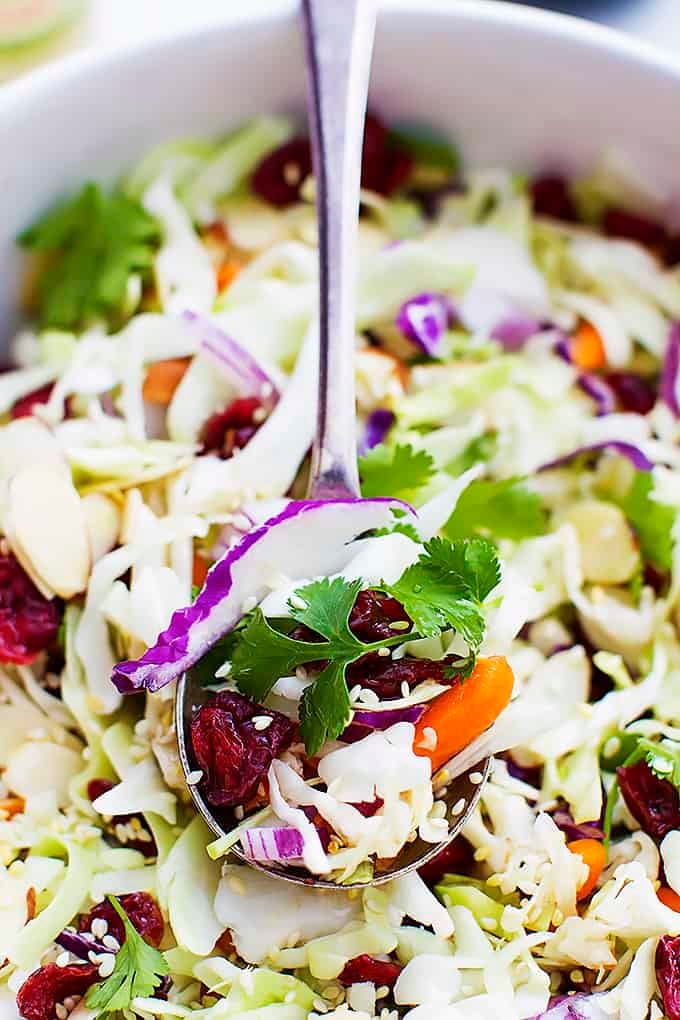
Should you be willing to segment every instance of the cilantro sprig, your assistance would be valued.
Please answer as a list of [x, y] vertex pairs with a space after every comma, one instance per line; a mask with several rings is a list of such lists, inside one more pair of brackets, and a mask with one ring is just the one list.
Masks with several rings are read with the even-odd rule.
[[516, 541], [542, 534], [546, 531], [547, 515], [542, 506], [540, 497], [526, 486], [521, 478], [514, 477], [496, 481], [479, 479], [474, 481], [461, 493], [453, 513], [444, 528], [445, 535], [452, 539], [471, 534], [487, 534], [496, 539], [505, 538]]
[[[670, 781], [676, 789], [680, 791], [680, 743], [668, 738], [656, 741], [624, 731], [617, 736], [624, 749], [624, 758], [608, 764], [610, 768], [619, 765], [627, 767], [644, 760], [652, 773], [659, 779]], [[609, 847], [614, 809], [620, 795], [619, 781], [615, 776], [607, 797], [607, 805], [604, 819], [605, 847]]]
[[394, 584], [376, 586], [399, 600], [405, 607], [405, 627], [395, 627], [394, 637], [374, 642], [363, 642], [351, 631], [348, 619], [363, 583], [339, 578], [318, 580], [296, 591], [288, 606], [294, 622], [302, 624], [319, 636], [319, 641], [303, 641], [291, 636], [268, 621], [258, 608], [240, 633], [232, 653], [231, 674], [241, 692], [259, 702], [265, 699], [278, 679], [309, 663], [327, 663], [303, 693], [300, 706], [300, 730], [308, 752], [314, 754], [326, 740], [339, 736], [349, 720], [351, 708], [345, 670], [353, 662], [371, 652], [403, 643], [408, 629], [408, 639], [437, 635], [452, 628], [462, 635], [471, 650], [460, 672], [469, 673], [484, 635], [483, 603], [500, 579], [500, 569], [494, 546], [481, 539], [453, 543], [437, 538], [427, 543], [421, 556]]
[[151, 996], [169, 970], [168, 965], [163, 955], [143, 939], [131, 923], [126, 913], [114, 896], [108, 896], [109, 901], [123, 922], [126, 938], [116, 955], [114, 970], [107, 979], [91, 987], [86, 997], [86, 1005], [91, 1009], [96, 1010], [99, 1017], [129, 1009], [134, 998]]
[[367, 498], [390, 496], [411, 502], [416, 491], [426, 486], [436, 472], [435, 464], [431, 456], [424, 450], [417, 451], [409, 444], [392, 446], [384, 444], [378, 444], [359, 459], [359, 473], [361, 480], [362, 495]]
[[130, 274], [149, 271], [160, 236], [159, 226], [137, 201], [117, 190], [105, 195], [96, 184], [89, 183], [73, 198], [57, 206], [20, 235], [18, 239], [21, 245], [47, 257], [37, 282], [37, 300], [40, 323], [42, 327], [75, 330], [102, 319], [115, 326], [121, 318]]

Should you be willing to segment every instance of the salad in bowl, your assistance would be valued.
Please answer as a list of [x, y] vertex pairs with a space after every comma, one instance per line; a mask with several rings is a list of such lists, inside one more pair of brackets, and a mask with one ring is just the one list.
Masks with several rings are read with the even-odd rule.
[[[426, 125], [386, 124], [369, 113], [364, 138], [355, 368], [361, 500], [303, 499], [315, 418], [317, 375], [317, 238], [309, 142], [288, 120], [264, 115], [218, 140], [181, 140], [153, 150], [111, 190], [91, 182], [26, 228], [25, 321], [0, 384], [0, 980], [24, 1020], [82, 1020], [111, 1014], [215, 1020], [574, 1018], [680, 1018], [680, 563], [680, 251], [662, 197], [643, 189], [608, 159], [583, 178], [464, 169], [453, 145]], [[416, 842], [428, 857], [421, 869], [384, 882], [392, 860]], [[471, 814], [450, 843], [446, 793], [465, 774], [467, 786], [452, 815]], [[189, 681], [202, 695], [175, 729], [175, 688]], [[209, 830], [195, 804], [208, 805], [220, 832]]]

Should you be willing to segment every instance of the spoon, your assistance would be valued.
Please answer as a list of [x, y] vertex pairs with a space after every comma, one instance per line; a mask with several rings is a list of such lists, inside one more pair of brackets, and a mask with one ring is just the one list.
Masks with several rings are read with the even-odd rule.
[[[320, 317], [320, 350], [317, 430], [313, 446], [308, 499], [359, 498], [360, 492], [356, 455], [354, 354], [355, 330], [354, 301], [362, 142], [375, 23], [375, 0], [302, 0], [308, 82], [308, 99], [315, 179], [319, 237]], [[438, 795], [448, 810], [449, 836], [437, 845], [419, 839], [406, 844], [395, 859], [378, 866], [372, 880], [343, 886], [358, 888], [384, 883], [406, 874], [431, 860], [457, 836], [475, 807], [491, 766], [488, 758], [440, 788]], [[213, 692], [192, 681], [191, 671], [179, 679], [176, 702], [176, 723], [180, 760], [186, 777], [195, 769], [190, 734], [191, 718]], [[230, 851], [235, 857], [277, 878], [312, 887], [338, 889], [336, 882], [310, 875], [307, 870], [247, 859], [237, 844]], [[188, 784], [194, 804], [210, 828], [222, 838], [238, 823], [231, 811], [212, 808], [196, 784]]]

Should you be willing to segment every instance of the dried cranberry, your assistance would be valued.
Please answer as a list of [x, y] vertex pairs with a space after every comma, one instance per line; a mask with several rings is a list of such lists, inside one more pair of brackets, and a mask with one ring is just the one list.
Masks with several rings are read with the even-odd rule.
[[604, 214], [602, 222], [602, 229], [608, 236], [635, 241], [646, 246], [655, 248], [663, 246], [666, 239], [666, 232], [663, 226], [648, 217], [636, 214], [619, 207], [610, 207]]
[[202, 453], [217, 452], [224, 459], [231, 457], [235, 451], [246, 446], [262, 422], [262, 405], [256, 396], [236, 399], [222, 411], [212, 415], [204, 425], [201, 433]]
[[[158, 852], [153, 833], [148, 829], [143, 815], [139, 814], [115, 815], [106, 825], [106, 831], [111, 835], [117, 838], [117, 829], [119, 825], [130, 826], [134, 819], [139, 823], [139, 827], [133, 826], [138, 835], [129, 835], [125, 841], [125, 847], [141, 852], [147, 858], [156, 857]], [[89, 781], [87, 787], [87, 795], [92, 802], [112, 788], [114, 784], [110, 780], [103, 778], [96, 778]]]
[[388, 130], [382, 121], [370, 112], [366, 117], [363, 143], [361, 184], [363, 188], [385, 195], [390, 195], [405, 183], [413, 167], [413, 159], [408, 153], [390, 146]]
[[369, 589], [359, 592], [351, 612], [349, 620], [349, 626], [353, 634], [363, 642], [375, 642], [394, 637], [397, 631], [391, 626], [395, 622], [400, 623], [407, 622], [409, 626], [402, 629], [405, 634], [412, 629], [412, 622], [408, 617], [402, 605], [396, 599]]
[[373, 982], [377, 987], [384, 986], [391, 988], [395, 983], [402, 969], [401, 965], [392, 961], [379, 960], [367, 954], [363, 954], [354, 958], [347, 963], [338, 977], [338, 981], [346, 987], [356, 983]]
[[674, 266], [680, 263], [680, 234], [676, 234], [667, 236], [662, 255], [664, 263], [668, 266]]
[[60, 621], [59, 607], [56, 601], [46, 599], [38, 590], [12, 554], [0, 555], [0, 661], [24, 664], [32, 662], [40, 651], [47, 649], [56, 639]]
[[254, 192], [266, 201], [275, 206], [282, 207], [295, 203], [300, 197], [300, 190], [306, 178], [311, 174], [312, 167], [311, 147], [308, 138], [298, 137], [291, 140], [264, 157], [253, 173], [251, 183]]
[[27, 394], [15, 402], [11, 410], [11, 418], [16, 419], [32, 415], [35, 405], [43, 405], [47, 403], [54, 387], [54, 383], [49, 383]]
[[669, 936], [661, 937], [657, 946], [655, 961], [657, 981], [664, 1007], [664, 1012], [668, 1020], [680, 1020], [680, 936]]
[[568, 181], [561, 176], [546, 174], [533, 179], [530, 184], [530, 193], [534, 212], [537, 214], [568, 222], [575, 222], [578, 218], [577, 211], [570, 192]]
[[421, 683], [428, 681], [443, 684], [452, 683], [452, 666], [455, 666], [456, 659], [453, 655], [441, 660], [433, 660], [410, 658], [395, 660], [380, 656], [376, 653], [369, 653], [350, 665], [346, 672], [348, 684], [351, 688], [358, 684], [362, 687], [374, 691], [382, 701], [401, 697], [404, 682], [411, 689]]
[[372, 817], [384, 806], [384, 800], [378, 796], [374, 800], [370, 801], [355, 802], [352, 805], [362, 816], [367, 818]]
[[445, 874], [457, 874], [466, 873], [473, 861], [473, 851], [471, 846], [464, 838], [459, 836], [453, 840], [429, 861], [418, 869], [418, 873], [428, 886], [432, 887], [440, 881]]
[[653, 407], [656, 401], [656, 392], [649, 382], [634, 373], [620, 372], [613, 372], [606, 375], [605, 380], [614, 391], [623, 410], [643, 415], [648, 413]]
[[[132, 925], [147, 943], [158, 949], [162, 941], [165, 927], [160, 909], [156, 901], [149, 893], [140, 891], [121, 895], [117, 898]], [[87, 914], [81, 915], [79, 922], [79, 931], [84, 932], [90, 930], [93, 923], [97, 918], [107, 920], [109, 933], [122, 945], [126, 937], [123, 921], [108, 900], [104, 900], [91, 909]]]
[[27, 1020], [53, 1020], [57, 1005], [67, 998], [73, 996], [83, 996], [88, 989], [99, 980], [98, 966], [90, 963], [72, 964], [61, 968], [54, 963], [49, 963], [30, 974], [17, 993], [17, 1005], [19, 1014]]
[[645, 761], [641, 761], [632, 765], [619, 767], [617, 771], [618, 783], [627, 807], [644, 832], [659, 842], [670, 831], [680, 827], [680, 800], [678, 792], [670, 782], [654, 775]]
[[[273, 758], [289, 747], [293, 740], [296, 725], [282, 714], [265, 708], [234, 692], [222, 691], [215, 695], [198, 710], [191, 723], [192, 744], [199, 768], [203, 771], [202, 789], [212, 805], [221, 807], [241, 805], [254, 795], [260, 782], [264, 780]], [[266, 729], [257, 730], [252, 722], [255, 716], [272, 718]]]

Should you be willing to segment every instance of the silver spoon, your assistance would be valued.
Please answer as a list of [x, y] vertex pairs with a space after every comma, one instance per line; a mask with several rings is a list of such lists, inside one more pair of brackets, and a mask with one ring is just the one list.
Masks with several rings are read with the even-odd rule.
[[[354, 498], [360, 495], [356, 452], [354, 354], [355, 332], [354, 304], [362, 139], [375, 25], [375, 0], [302, 0], [308, 82], [308, 101], [315, 176], [319, 239], [320, 311], [320, 361], [317, 429], [313, 447], [309, 499]], [[456, 837], [476, 805], [491, 762], [487, 759], [449, 783], [441, 799], [447, 806], [449, 836], [439, 845], [416, 839], [376, 873], [371, 881], [354, 883], [355, 888], [376, 885], [400, 877], [428, 862]], [[192, 681], [191, 672], [182, 676], [177, 688], [176, 721], [180, 760], [186, 777], [197, 768], [191, 747], [190, 724], [195, 713], [213, 693]], [[316, 877], [301, 869], [249, 860], [236, 844], [230, 849], [235, 857], [277, 878], [319, 888], [339, 888], [335, 882]], [[198, 785], [188, 785], [197, 810], [217, 836], [225, 836], [238, 823], [230, 810], [214, 809], [204, 798]]]

